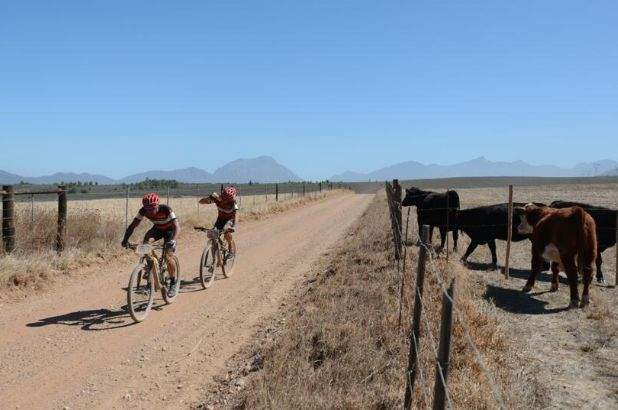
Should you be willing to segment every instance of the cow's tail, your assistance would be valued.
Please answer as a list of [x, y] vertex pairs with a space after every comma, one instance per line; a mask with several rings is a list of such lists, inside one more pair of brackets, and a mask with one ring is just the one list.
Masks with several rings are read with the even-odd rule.
[[576, 223], [577, 231], [577, 235], [576, 242], [578, 251], [577, 255], [577, 263], [580, 274], [582, 274], [585, 261], [589, 259], [587, 242], [586, 239], [586, 214], [583, 208], [577, 206], [573, 208], [574, 210], [574, 215]]

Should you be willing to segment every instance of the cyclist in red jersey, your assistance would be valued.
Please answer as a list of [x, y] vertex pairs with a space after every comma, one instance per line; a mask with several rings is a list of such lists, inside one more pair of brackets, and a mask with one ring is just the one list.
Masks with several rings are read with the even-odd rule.
[[180, 226], [175, 214], [169, 206], [160, 204], [160, 197], [155, 193], [151, 193], [144, 196], [142, 202], [143, 206], [138, 212], [131, 224], [127, 228], [121, 244], [125, 248], [128, 244], [128, 242], [135, 229], [145, 217], [153, 223], [153, 227], [144, 235], [143, 243], [148, 243], [150, 239], [157, 240], [163, 239], [168, 270], [171, 280], [169, 288], [170, 290], [170, 297], [174, 297], [176, 278], [176, 269], [173, 260], [173, 255], [176, 250], [176, 239], [180, 231]]
[[236, 188], [230, 186], [225, 188], [222, 192], [220, 196], [215, 193], [199, 200], [199, 204], [208, 204], [215, 203], [218, 209], [218, 216], [214, 226], [215, 228], [224, 233], [224, 237], [228, 244], [229, 251], [226, 257], [229, 259], [234, 257], [236, 252], [236, 245], [232, 235], [236, 229], [236, 215], [239, 208], [236, 201], [237, 192]]

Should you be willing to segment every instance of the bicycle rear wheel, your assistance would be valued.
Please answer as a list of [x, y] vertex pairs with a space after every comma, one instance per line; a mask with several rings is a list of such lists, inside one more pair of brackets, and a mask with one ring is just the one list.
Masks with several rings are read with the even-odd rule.
[[215, 271], [216, 265], [214, 253], [212, 250], [212, 246], [209, 242], [203, 251], [200, 263], [200, 277], [202, 286], [205, 290], [210, 287], [214, 281], [215, 275]]
[[136, 323], [142, 322], [148, 315], [154, 302], [154, 284], [150, 272], [147, 272], [145, 280], [143, 277], [145, 266], [143, 265], [138, 265], [131, 274], [127, 291], [127, 304], [130, 315]]
[[164, 300], [168, 305], [174, 302], [178, 296], [181, 282], [181, 274], [179, 261], [177, 257], [173, 255], [173, 261], [176, 268], [176, 283], [174, 287], [174, 296], [172, 297], [169, 296], [167, 281], [169, 277], [169, 271], [167, 268], [165, 274], [166, 286], [162, 286], [161, 289], [162, 296]]

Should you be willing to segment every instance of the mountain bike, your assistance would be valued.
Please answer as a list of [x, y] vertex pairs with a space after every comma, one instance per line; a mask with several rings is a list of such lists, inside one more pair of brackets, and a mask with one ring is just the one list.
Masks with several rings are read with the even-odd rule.
[[[180, 265], [177, 257], [173, 255], [173, 259], [176, 269], [176, 276], [175, 293], [173, 297], [169, 296], [170, 286], [170, 277], [168, 271], [166, 257], [167, 250], [162, 245], [144, 244], [130, 244], [126, 247], [133, 250], [140, 256], [140, 261], [134, 269], [130, 277], [129, 284], [127, 290], [127, 303], [130, 314], [134, 321], [138, 323], [143, 321], [148, 316], [153, 304], [155, 291], [160, 291], [164, 301], [169, 305], [178, 297], [180, 284]], [[157, 251], [161, 251], [161, 256], [157, 256]]]
[[225, 277], [228, 278], [233, 274], [235, 256], [229, 257], [229, 250], [226, 241], [223, 241], [221, 237], [225, 232], [215, 228], [211, 229], [197, 226], [193, 229], [206, 233], [207, 241], [200, 262], [200, 276], [202, 287], [206, 289], [210, 287], [214, 281], [216, 268], [220, 267]]

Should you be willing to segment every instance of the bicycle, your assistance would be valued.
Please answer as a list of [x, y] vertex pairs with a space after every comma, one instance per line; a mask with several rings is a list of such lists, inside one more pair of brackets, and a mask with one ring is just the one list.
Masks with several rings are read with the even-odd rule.
[[[127, 248], [134, 250], [140, 257], [140, 261], [131, 274], [127, 291], [127, 305], [131, 316], [136, 323], [142, 322], [148, 316], [153, 304], [155, 291], [160, 291], [164, 301], [169, 305], [178, 297], [180, 285], [180, 265], [177, 257], [173, 255], [173, 259], [176, 269], [176, 274], [175, 295], [170, 298], [169, 291], [169, 282], [170, 278], [168, 274], [167, 263], [165, 257], [167, 252], [163, 245], [141, 244], [128, 244]], [[158, 256], [156, 251], [162, 250], [161, 256]]]
[[229, 250], [226, 243], [222, 240], [221, 236], [224, 232], [215, 228], [211, 229], [203, 227], [195, 226], [194, 230], [205, 232], [208, 239], [200, 261], [200, 277], [202, 286], [205, 290], [210, 287], [214, 280], [216, 267], [221, 267], [224, 277], [229, 278], [233, 273], [235, 256], [228, 258]]

